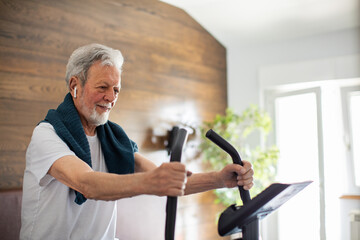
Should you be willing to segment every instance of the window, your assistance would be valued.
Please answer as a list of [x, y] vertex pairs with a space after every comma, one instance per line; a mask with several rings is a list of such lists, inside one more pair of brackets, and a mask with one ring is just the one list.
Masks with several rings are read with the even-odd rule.
[[[276, 93], [272, 95], [273, 111], [273, 117], [275, 121], [275, 141], [280, 150], [280, 157], [278, 165], [278, 172], [277, 181], [286, 183], [299, 182], [310, 180], [314, 181], [310, 186], [300, 193], [279, 209], [277, 213], [277, 221], [278, 229], [276, 239], [282, 240], [289, 239], [320, 239], [321, 233], [325, 229], [321, 224], [321, 217], [323, 217], [321, 206], [324, 206], [323, 201], [323, 189], [320, 184], [323, 178], [322, 170], [323, 158], [322, 152], [318, 149], [322, 149], [321, 118], [320, 88], [316, 88], [303, 91], [295, 91], [283, 93]], [[300, 225], [303, 231], [298, 230]]]
[[359, 86], [355, 87], [345, 87], [341, 89], [342, 97], [343, 112], [344, 122], [344, 138], [346, 146], [347, 158], [348, 164], [349, 184], [350, 186], [348, 190], [351, 193], [359, 189], [360, 185], [360, 121], [360, 87]]
[[[353, 81], [333, 81], [311, 83], [309, 88], [303, 85], [280, 87], [265, 92], [265, 108], [273, 116], [274, 128], [270, 143], [276, 143], [280, 150], [280, 157], [278, 167], [278, 182], [293, 182], [309, 180], [315, 181], [310, 186], [279, 209], [273, 220], [277, 225], [266, 234], [271, 237], [263, 239], [340, 239], [344, 234], [341, 216], [343, 216], [340, 197], [344, 195], [360, 195], [360, 91], [359, 80]], [[301, 225], [302, 231], [298, 230]], [[277, 229], [276, 233], [273, 229]]]

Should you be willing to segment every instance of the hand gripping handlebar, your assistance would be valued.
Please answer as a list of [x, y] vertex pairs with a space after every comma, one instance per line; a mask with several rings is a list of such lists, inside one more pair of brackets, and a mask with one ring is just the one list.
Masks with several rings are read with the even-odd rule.
[[[168, 196], [167, 198], [166, 211], [165, 233], [165, 240], [173, 240], [174, 238], [176, 220], [177, 202], [177, 197]], [[187, 136], [187, 132], [186, 130], [181, 128], [182, 129], [177, 129], [174, 133], [174, 137], [172, 147], [171, 146], [171, 151], [170, 162], [181, 162], [181, 157], [184, 144], [186, 142]]]
[[[207, 131], [206, 136], [209, 139], [213, 142], [230, 155], [233, 161], [233, 163], [242, 165], [243, 167], [243, 163], [239, 154], [233, 146], [223, 138], [214, 131], [211, 129]], [[248, 190], [244, 190], [243, 186], [239, 186], [238, 188], [239, 190], [241, 199], [244, 205], [251, 200], [250, 195]]]

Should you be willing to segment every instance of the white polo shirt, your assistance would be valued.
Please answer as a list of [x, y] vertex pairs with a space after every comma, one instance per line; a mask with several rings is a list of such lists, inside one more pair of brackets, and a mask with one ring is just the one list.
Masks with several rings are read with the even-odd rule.
[[[26, 155], [26, 167], [24, 175], [23, 187], [22, 214], [21, 218], [22, 224], [20, 235], [20, 240], [29, 239], [39, 240], [42, 239], [72, 239], [76, 240], [103, 239], [114, 239], [116, 227], [116, 201], [112, 201], [88, 200], [81, 205], [74, 203], [75, 192], [65, 185], [61, 183], [47, 173], [49, 169], [56, 160], [64, 156], [71, 155], [75, 155], [63, 141], [59, 137], [50, 123], [40, 123], [34, 130]], [[107, 172], [103, 154], [101, 150], [100, 142], [96, 136], [87, 136], [90, 146], [92, 165], [93, 171], [98, 171]]]

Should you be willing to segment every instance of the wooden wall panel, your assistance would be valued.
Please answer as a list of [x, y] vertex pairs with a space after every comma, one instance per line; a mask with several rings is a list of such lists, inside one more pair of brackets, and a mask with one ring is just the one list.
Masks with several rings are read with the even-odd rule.
[[[73, 50], [82, 45], [95, 42], [104, 44], [122, 51], [125, 59], [122, 77], [122, 88], [118, 102], [110, 115], [110, 119], [122, 125], [132, 139], [136, 141], [142, 150], [153, 151], [150, 139], [152, 127], [164, 121], [174, 122], [181, 119], [198, 123], [212, 118], [218, 113], [223, 113], [227, 105], [226, 80], [226, 49], [185, 12], [177, 8], [155, 0], [59, 0], [55, 1], [37, 0], [0, 0], [0, 190], [21, 188], [25, 162], [25, 154], [33, 129], [45, 116], [49, 108], [56, 108], [63, 99], [67, 91], [64, 79], [67, 61]], [[181, 215], [193, 207], [179, 204], [183, 209]]]

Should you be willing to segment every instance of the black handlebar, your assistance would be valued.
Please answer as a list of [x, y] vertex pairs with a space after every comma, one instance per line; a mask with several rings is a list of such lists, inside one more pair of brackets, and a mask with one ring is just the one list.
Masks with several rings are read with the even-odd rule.
[[[177, 197], [167, 196], [166, 213], [165, 234], [165, 240], [172, 240], [174, 239], [175, 227], [176, 220], [177, 202]], [[186, 142], [187, 136], [187, 131], [184, 129], [176, 129], [176, 131], [174, 131], [174, 137], [172, 145], [171, 150], [170, 162], [181, 162], [181, 157], [184, 144]]]
[[[209, 139], [217, 145], [226, 152], [232, 157], [233, 163], [242, 165], [243, 167], [243, 163], [239, 154], [233, 146], [214, 131], [211, 129], [207, 131], [206, 136]], [[239, 190], [241, 199], [244, 205], [251, 200], [250, 195], [248, 190], [244, 190], [243, 186], [238, 186]]]

